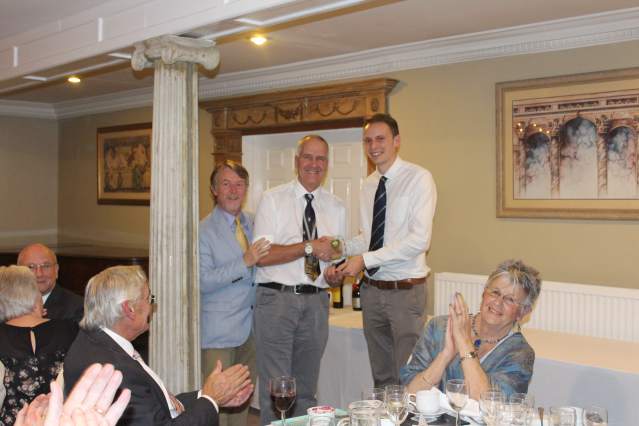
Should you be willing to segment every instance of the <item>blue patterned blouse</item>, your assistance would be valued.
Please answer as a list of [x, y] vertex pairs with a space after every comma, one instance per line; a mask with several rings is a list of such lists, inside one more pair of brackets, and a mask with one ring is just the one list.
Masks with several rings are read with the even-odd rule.
[[[534, 351], [520, 332], [514, 332], [502, 342], [481, 361], [481, 365], [493, 386], [500, 388], [506, 397], [514, 393], [526, 393], [532, 375], [535, 356]], [[408, 384], [419, 373], [425, 370], [435, 358], [444, 346], [448, 315], [435, 317], [426, 324], [423, 335], [417, 343], [409, 361], [400, 371], [400, 379], [402, 384]], [[442, 392], [445, 392], [444, 383], [450, 379], [464, 379], [459, 356], [458, 356], [448, 365], [438, 386]]]

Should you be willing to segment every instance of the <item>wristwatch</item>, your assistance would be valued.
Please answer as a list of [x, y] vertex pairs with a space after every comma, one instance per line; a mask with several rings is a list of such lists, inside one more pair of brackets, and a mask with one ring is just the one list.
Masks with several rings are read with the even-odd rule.
[[312, 255], [313, 251], [313, 247], [311, 243], [312, 242], [306, 242], [304, 246], [304, 249], [305, 255], [309, 256]]
[[463, 362], [464, 360], [471, 359], [475, 358], [476, 360], [478, 358], [478, 354], [476, 350], [475, 350], [468, 352], [462, 356], [460, 356], [461, 360], [460, 362]]

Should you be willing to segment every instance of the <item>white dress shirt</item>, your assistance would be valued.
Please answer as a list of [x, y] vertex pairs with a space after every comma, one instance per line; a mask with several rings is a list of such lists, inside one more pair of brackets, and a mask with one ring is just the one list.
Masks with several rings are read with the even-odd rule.
[[[254, 240], [267, 235], [273, 244], [282, 245], [288, 245], [302, 242], [302, 219], [307, 202], [304, 196], [309, 192], [296, 179], [290, 182], [268, 190], [263, 195], [256, 212], [254, 231]], [[316, 217], [317, 236], [337, 236], [344, 237], [346, 226], [346, 210], [341, 200], [321, 186], [311, 193], [314, 197], [312, 204]], [[306, 274], [304, 268], [304, 256], [287, 263], [268, 266], [257, 268], [256, 283], [276, 282], [286, 285], [311, 284], [321, 288], [329, 287], [323, 276], [323, 271], [327, 264], [320, 261], [320, 269], [321, 273], [313, 283]]]
[[385, 184], [387, 198], [383, 248], [373, 251], [368, 251], [371, 234], [374, 200], [375, 195], [381, 175], [377, 170], [367, 177], [364, 182], [360, 198], [360, 234], [346, 243], [346, 251], [348, 255], [362, 254], [366, 268], [380, 267], [373, 279], [389, 281], [426, 277], [430, 269], [426, 264], [425, 253], [430, 245], [433, 219], [437, 197], [435, 184], [429, 171], [417, 165], [403, 161], [398, 156], [385, 174], [387, 180]]
[[[158, 385], [163, 393], [170, 411], [171, 417], [174, 418], [180, 414], [178, 410], [174, 405], [169, 393], [160, 377], [148, 366], [133, 347], [130, 341], [129, 341], [115, 332], [105, 327], [100, 328], [110, 337], [129, 355], [141, 365], [141, 366]], [[201, 390], [198, 394], [198, 398], [203, 397], [210, 401], [214, 406], [219, 413], [218, 407], [214, 400], [206, 395], [201, 394]]]

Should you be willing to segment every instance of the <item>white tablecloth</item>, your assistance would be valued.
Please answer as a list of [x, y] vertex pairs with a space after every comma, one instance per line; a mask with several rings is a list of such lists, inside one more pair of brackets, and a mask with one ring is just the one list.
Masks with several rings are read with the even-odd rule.
[[[571, 405], [575, 406], [600, 405], [609, 409], [609, 426], [627, 426], [639, 424], [639, 400], [636, 395], [639, 390], [639, 344], [569, 335], [536, 330], [527, 329], [523, 332], [536, 353], [535, 369], [529, 391], [535, 396], [537, 405], [548, 407], [555, 405]], [[329, 337], [326, 350], [322, 359], [318, 389], [318, 402], [345, 408], [349, 402], [360, 399], [362, 390], [372, 387], [373, 383], [362, 326], [361, 313], [346, 309], [331, 311]]]

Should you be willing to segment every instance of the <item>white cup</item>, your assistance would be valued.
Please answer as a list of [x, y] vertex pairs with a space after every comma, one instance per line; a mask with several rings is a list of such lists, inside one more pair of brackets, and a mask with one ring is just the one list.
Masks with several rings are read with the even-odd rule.
[[308, 426], [335, 426], [335, 409], [330, 406], [315, 406], [307, 409], [308, 419]]
[[410, 401], [412, 405], [416, 408], [416, 410], [422, 414], [430, 414], [434, 413], [438, 411], [440, 407], [440, 402], [439, 393], [436, 388], [432, 388], [428, 390], [421, 390], [414, 394], [410, 394]]

